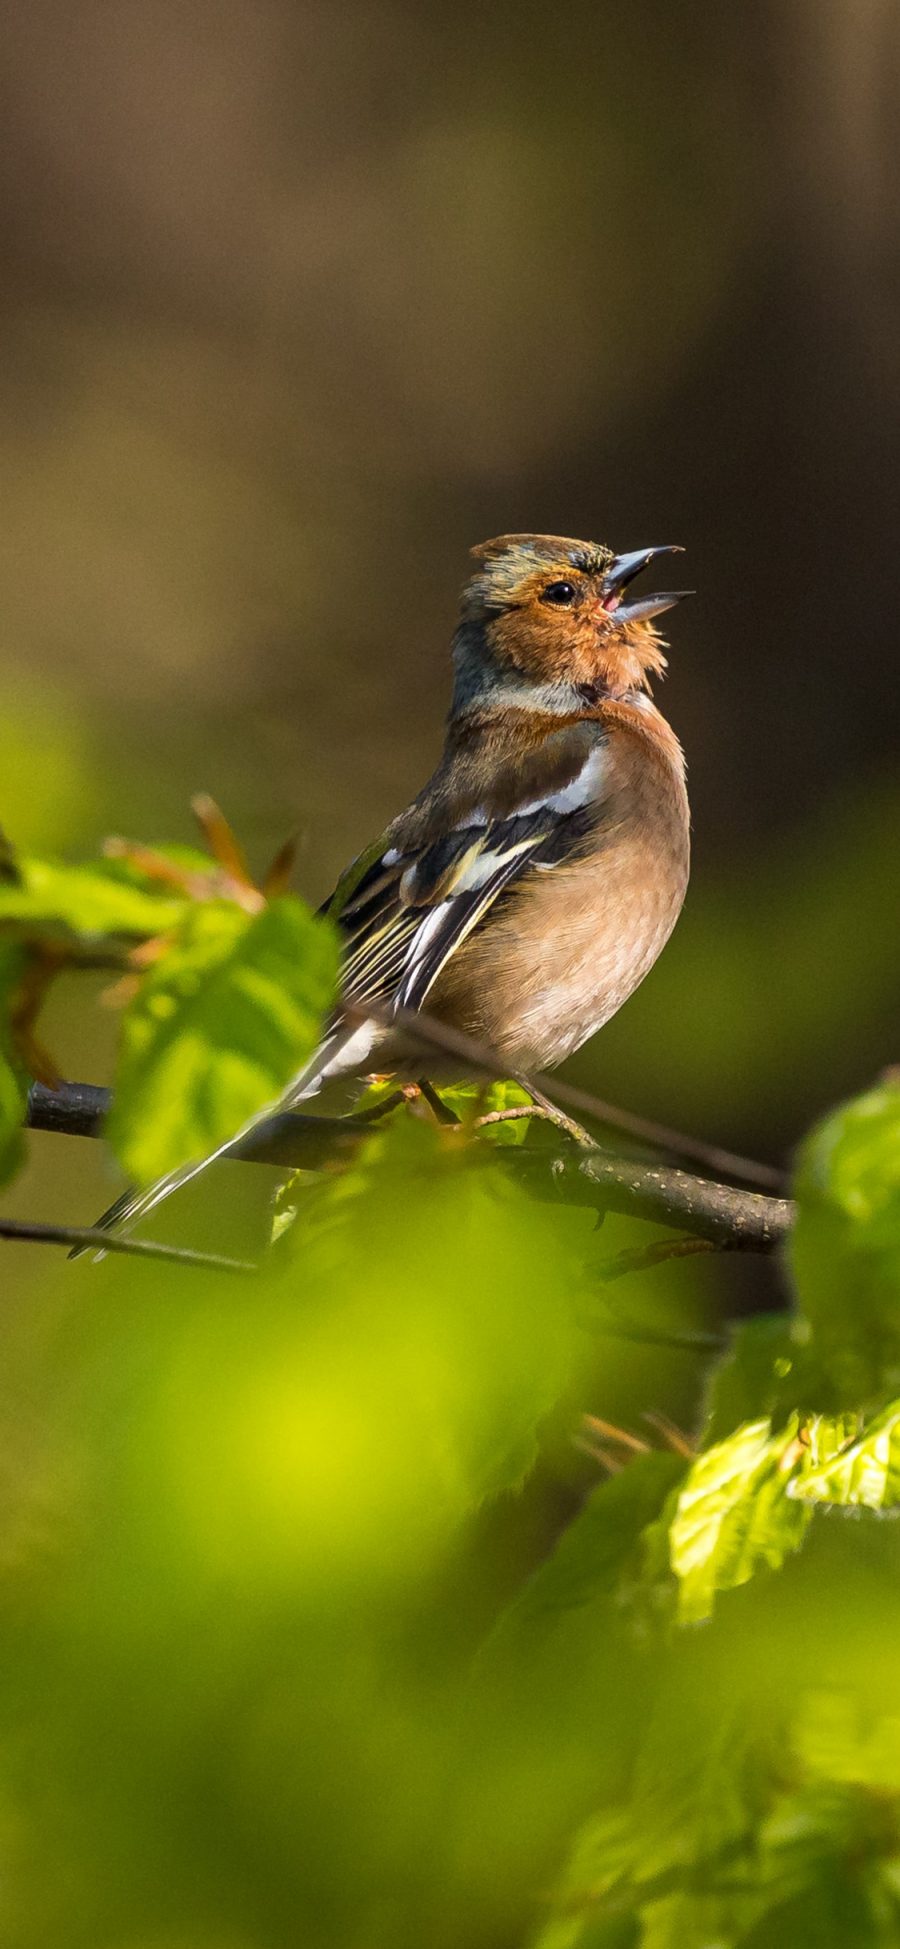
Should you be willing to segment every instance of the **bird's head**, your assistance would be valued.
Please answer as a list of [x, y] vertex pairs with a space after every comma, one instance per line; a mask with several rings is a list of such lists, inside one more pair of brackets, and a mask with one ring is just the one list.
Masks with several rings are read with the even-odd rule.
[[634, 578], [660, 553], [679, 552], [670, 547], [650, 547], [619, 555], [599, 544], [558, 537], [523, 534], [503, 536], [472, 549], [477, 567], [462, 594], [460, 627], [456, 637], [457, 709], [488, 691], [532, 689], [547, 696], [573, 689], [588, 697], [619, 696], [648, 686], [648, 678], [666, 669], [662, 641], [652, 621], [690, 592], [669, 592], [628, 600], [625, 593]]

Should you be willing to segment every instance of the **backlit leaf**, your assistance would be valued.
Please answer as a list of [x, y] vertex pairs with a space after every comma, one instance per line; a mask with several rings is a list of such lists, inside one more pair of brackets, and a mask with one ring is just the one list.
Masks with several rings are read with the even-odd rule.
[[253, 918], [229, 902], [208, 902], [187, 910], [170, 950], [149, 973], [123, 1019], [121, 1055], [108, 1137], [126, 1171], [139, 1182], [149, 1180], [186, 1161], [200, 1157], [236, 1132], [251, 1115], [277, 1097], [314, 1050], [336, 990], [337, 946], [331, 925], [315, 918], [299, 899], [286, 895]]
[[112, 862], [85, 866], [64, 866], [37, 860], [19, 859], [19, 880], [0, 882], [0, 930], [65, 939], [96, 940], [118, 935], [150, 937], [170, 929], [184, 912], [184, 900], [145, 890], [115, 870]]
[[870, 1506], [883, 1506], [875, 1498], [896, 1494], [897, 1451], [893, 1447], [895, 1421], [900, 1419], [900, 1407], [873, 1428], [866, 1440], [858, 1440], [856, 1417], [796, 1416], [776, 1433], [768, 1419], [746, 1424], [732, 1436], [698, 1456], [676, 1497], [669, 1527], [669, 1563], [679, 1583], [678, 1612], [679, 1621], [699, 1621], [711, 1614], [716, 1593], [742, 1585], [763, 1568], [777, 1569], [802, 1544], [815, 1501], [860, 1502], [871, 1498]]
[[679, 1492], [669, 1535], [671, 1567], [679, 1582], [678, 1615], [682, 1621], [699, 1621], [711, 1613], [716, 1592], [743, 1585], [762, 1567], [778, 1568], [790, 1552], [800, 1547], [811, 1513], [804, 1505], [789, 1499], [786, 1488], [797, 1451], [797, 1423], [773, 1437], [768, 1419], [748, 1424], [697, 1458]]
[[900, 1082], [892, 1078], [833, 1114], [816, 1129], [803, 1147], [797, 1179], [798, 1220], [788, 1247], [801, 1307], [813, 1329], [816, 1352], [831, 1379], [835, 1406], [858, 1408], [900, 1395]]
[[791, 1486], [791, 1495], [810, 1502], [827, 1503], [843, 1507], [863, 1506], [875, 1510], [895, 1508], [900, 1504], [900, 1403], [895, 1402], [876, 1418], [866, 1430], [818, 1467], [813, 1466], [798, 1476]]

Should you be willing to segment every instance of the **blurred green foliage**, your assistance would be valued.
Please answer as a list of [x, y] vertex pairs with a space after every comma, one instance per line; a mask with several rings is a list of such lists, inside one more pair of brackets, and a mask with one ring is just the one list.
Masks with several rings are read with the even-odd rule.
[[[655, 1450], [644, 1434], [582, 1418], [595, 1407], [602, 1417], [652, 1289], [637, 1275], [614, 1309], [599, 1284], [598, 1209], [537, 1200], [521, 1174], [531, 1148], [570, 1141], [534, 1119], [482, 1121], [526, 1106], [519, 1086], [474, 1084], [447, 1093], [459, 1122], [443, 1126], [372, 1088], [364, 1108], [382, 1112], [352, 1150], [280, 1191], [275, 1241], [255, 1272], [239, 1275], [126, 1261], [63, 1269], [13, 1311], [6, 1328], [1, 1445], [0, 1652], [7, 1679], [1, 1709], [3, 1937], [15, 1949], [772, 1949], [900, 1942], [900, 1685], [889, 1624], [899, 1562], [897, 1529], [877, 1518], [900, 1506], [900, 1079], [889, 1078], [834, 1113], [807, 1138], [795, 1176], [799, 1215], [790, 1250], [791, 1309], [746, 1323], [723, 1353], [693, 1352], [695, 1437], [668, 1445], [665, 1403], [640, 1365], [629, 1382], [632, 1413], [663, 1408]], [[269, 899], [200, 854], [133, 848], [91, 866], [18, 859], [9, 847], [0, 885], [5, 1070], [0, 1071], [1, 1138], [7, 1169], [21, 1156], [22, 1087], [49, 981], [92, 965], [92, 956], [126, 977], [115, 1110], [109, 1141], [142, 1177], [213, 1148], [286, 1083], [307, 1058], [327, 1018], [337, 987], [337, 946], [328, 924], [293, 895]], [[671, 1322], [690, 1326], [694, 1302], [672, 1267], [667, 1279]], [[214, 1211], [238, 1204], [246, 1171], [226, 1165], [229, 1188]]]
[[6, 1182], [22, 1164], [24, 1157], [24, 1142], [22, 1128], [25, 1109], [26, 1091], [11, 1026], [13, 1009], [23, 975], [24, 960], [23, 949], [8, 942], [0, 945], [0, 1183]]
[[804, 1147], [800, 1161], [801, 1210], [791, 1249], [793, 1273], [837, 1400], [841, 1406], [876, 1400], [900, 1389], [900, 1077], [896, 1073], [850, 1107], [825, 1120]]
[[48, 946], [73, 941], [87, 953], [110, 937], [119, 935], [149, 938], [170, 929], [179, 917], [182, 904], [148, 889], [134, 887], [111, 862], [99, 861], [88, 867], [66, 867], [34, 859], [20, 861], [12, 857], [0, 891], [0, 921], [6, 939], [20, 938]]
[[108, 1127], [109, 1142], [128, 1173], [142, 1183], [203, 1155], [234, 1134], [257, 1110], [276, 1099], [317, 1045], [337, 986], [337, 937], [329, 923], [316, 919], [294, 895], [270, 902], [253, 916], [234, 903], [213, 900], [189, 909], [172, 934], [165, 953], [140, 987], [125, 1015], [115, 1103]]

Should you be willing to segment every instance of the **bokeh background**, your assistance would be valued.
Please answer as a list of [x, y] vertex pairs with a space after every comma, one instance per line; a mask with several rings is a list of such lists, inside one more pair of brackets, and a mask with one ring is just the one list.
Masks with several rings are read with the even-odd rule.
[[[5, 0], [0, 108], [0, 823], [21, 846], [77, 858], [115, 832], [157, 843], [191, 839], [190, 795], [201, 787], [220, 800], [260, 868], [292, 828], [302, 835], [296, 884], [313, 900], [426, 777], [440, 746], [456, 598], [471, 543], [504, 530], [539, 529], [635, 545], [680, 541], [697, 598], [672, 618], [671, 672], [661, 701], [687, 747], [695, 828], [693, 884], [679, 930], [643, 990], [568, 1071], [612, 1101], [772, 1159], [782, 1159], [816, 1115], [896, 1057], [900, 851], [898, 572], [900, 412], [900, 14], [889, 0], [745, 0], [741, 7], [631, 0], [427, 8], [400, 0]], [[251, 1921], [193, 1928], [183, 1907], [149, 1931], [88, 1912], [85, 1941], [180, 1949], [296, 1939], [291, 1821], [274, 1817], [282, 1711], [277, 1685], [234, 1772], [248, 1788], [237, 1849]], [[325, 1661], [321, 1725], [295, 1707], [317, 1780], [331, 1751], [317, 1943], [405, 1940], [390, 1903], [350, 1924], [337, 1898], [347, 1777], [367, 1768], [347, 1728], [384, 1690], [356, 1644], [350, 1668]], [[119, 1536], [153, 1495], [124, 1486], [100, 1540], [101, 1570], [71, 1611], [87, 1638], [88, 1706], [54, 1720], [38, 1767], [76, 1781], [102, 1693], [98, 1665], [121, 1658], [127, 1630], [104, 1637]], [[4, 1197], [8, 1212], [83, 1221], [106, 1201], [111, 1181], [98, 1147], [34, 1137], [29, 1170]], [[211, 1886], [220, 1868], [215, 1753], [235, 1710], [212, 1680], [175, 1808], [168, 1804], [183, 1700], [147, 1764], [172, 1827], [208, 1809]], [[135, 1718], [118, 1722], [140, 1747], [195, 1623], [165, 1611], [159, 1668], [136, 1620], [159, 1568], [145, 1538], [129, 1562]], [[59, 985], [46, 1036], [68, 1075], [98, 1082], [110, 1077], [116, 1019], [87, 976]], [[6, 1290], [29, 1375], [69, 1303], [33, 1253], [5, 1247]], [[556, 1482], [486, 1549], [492, 1593], [544, 1547], [572, 1471], [557, 1458]], [[696, 1378], [644, 1351], [593, 1405], [655, 1399], [689, 1419]], [[779, 1274], [725, 1265], [673, 1287], [689, 1312], [772, 1302]], [[62, 1793], [50, 1827], [75, 1861], [95, 1847], [115, 1801], [116, 1757], [93, 1818]], [[397, 1694], [370, 1736], [405, 1757], [413, 1654], [406, 1647]], [[121, 1282], [76, 1361], [89, 1398], [126, 1290]], [[70, 1466], [66, 1448], [47, 1462], [24, 1528], [38, 1539]], [[269, 1661], [289, 1575], [244, 1627], [243, 1684], [257, 1630]], [[117, 1395], [97, 1466], [129, 1453], [129, 1419]], [[112, 1373], [153, 1358], [152, 1301]], [[15, 1941], [61, 1941], [59, 1895]], [[13, 1487], [31, 1451], [20, 1404], [10, 1422]], [[47, 1672], [70, 1624], [63, 1600], [45, 1615]], [[480, 1807], [509, 1785], [487, 1769], [468, 1815], [474, 1852]], [[154, 1795], [125, 1766], [124, 1834], [133, 1789], [138, 1830]], [[382, 1812], [388, 1853], [414, 1849], [414, 1830]], [[139, 1854], [132, 1825], [115, 1872], [131, 1888]], [[472, 1943], [520, 1940], [486, 1911]], [[268, 1828], [249, 1845], [259, 1777]], [[441, 1770], [415, 1725], [415, 1765]], [[203, 1632], [214, 1605], [213, 1572], [203, 1584]], [[332, 1647], [339, 1588], [321, 1635]], [[169, 1596], [185, 1572], [166, 1556]], [[345, 1745], [330, 1748], [338, 1700]], [[422, 1675], [425, 1720], [437, 1679]]]

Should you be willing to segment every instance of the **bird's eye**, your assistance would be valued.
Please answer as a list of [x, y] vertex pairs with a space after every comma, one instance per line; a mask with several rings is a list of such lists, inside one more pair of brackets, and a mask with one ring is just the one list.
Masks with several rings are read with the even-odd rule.
[[575, 600], [577, 591], [573, 583], [561, 579], [550, 584], [543, 591], [541, 600], [548, 603], [559, 606], [570, 606]]

